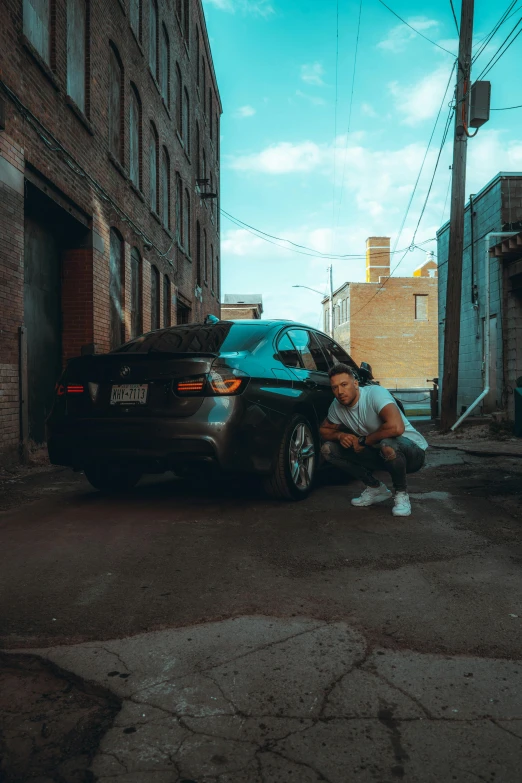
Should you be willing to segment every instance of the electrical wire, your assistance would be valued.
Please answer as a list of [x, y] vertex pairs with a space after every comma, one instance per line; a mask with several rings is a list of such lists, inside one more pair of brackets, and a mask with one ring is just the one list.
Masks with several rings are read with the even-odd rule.
[[520, 18], [509, 33], [477, 78], [477, 81], [481, 80], [487, 75], [506, 52], [522, 32], [522, 27], [515, 37], [508, 43], [507, 43], [517, 28], [522, 22], [522, 16]]
[[408, 23], [398, 14], [389, 6], [382, 0], [378, 0], [382, 5], [404, 24], [417, 34], [436, 47], [449, 54], [453, 57], [455, 57], [454, 53], [441, 46]]
[[501, 16], [490, 32], [476, 44], [480, 46], [480, 48], [472, 58], [472, 63], [476, 62], [500, 28], [516, 11], [510, 14], [514, 6], [517, 4], [518, 0], [511, 0], [511, 1], [508, 7]]
[[356, 71], [360, 32], [362, 13], [362, 0], [360, 0], [356, 37], [352, 78], [349, 106], [349, 112], [343, 161], [343, 168], [339, 201], [339, 207], [337, 216], [337, 220], [335, 224], [335, 231], [339, 224], [344, 187], [346, 168], [346, 163], [349, 135], [351, 128], [351, 123]]
[[492, 108], [491, 107], [490, 111], [502, 111], [515, 109], [522, 108], [522, 104], [520, 105], [512, 106], [508, 107]]
[[455, 10], [453, 0], [449, 0], [451, 8], [452, 13], [454, 20], [457, 32], [457, 33], [460, 37], [460, 34], [459, 27]]

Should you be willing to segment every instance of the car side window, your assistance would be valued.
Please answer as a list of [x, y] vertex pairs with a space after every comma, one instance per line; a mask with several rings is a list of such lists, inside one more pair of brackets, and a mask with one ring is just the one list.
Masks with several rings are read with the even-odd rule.
[[317, 333], [316, 337], [320, 343], [327, 357], [330, 367], [338, 363], [344, 363], [355, 369], [358, 369], [355, 363], [344, 349], [332, 340], [324, 335]]
[[326, 356], [317, 338], [315, 333], [311, 332], [310, 335], [311, 340], [310, 345], [311, 352], [317, 367], [318, 371], [328, 373], [330, 367]]
[[296, 329], [288, 331], [289, 336], [296, 347], [300, 355], [303, 364], [306, 369], [312, 371], [317, 371], [318, 368], [312, 352], [311, 338], [311, 334], [307, 331], [303, 329]]
[[303, 368], [300, 360], [298, 351], [290, 339], [287, 332], [285, 332], [278, 342], [278, 353], [284, 365], [293, 368]]

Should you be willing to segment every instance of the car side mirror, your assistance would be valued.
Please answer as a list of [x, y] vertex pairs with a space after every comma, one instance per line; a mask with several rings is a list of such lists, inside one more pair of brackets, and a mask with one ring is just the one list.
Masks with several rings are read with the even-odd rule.
[[365, 378], [369, 380], [374, 380], [373, 375], [372, 368], [370, 364], [366, 362], [361, 362], [360, 366], [360, 370], [364, 374]]

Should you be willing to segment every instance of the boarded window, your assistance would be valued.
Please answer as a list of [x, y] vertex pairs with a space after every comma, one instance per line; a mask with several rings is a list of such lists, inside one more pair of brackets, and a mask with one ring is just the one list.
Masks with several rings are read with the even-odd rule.
[[141, 188], [140, 164], [141, 152], [141, 106], [139, 97], [135, 87], [131, 85], [129, 115], [129, 171], [131, 180], [137, 188]]
[[203, 230], [202, 258], [204, 274], [204, 281], [208, 286], [208, 256], [207, 239], [207, 235], [206, 230]]
[[137, 38], [141, 41], [141, 0], [130, 0], [129, 11], [130, 23], [133, 30]]
[[123, 79], [121, 63], [115, 49], [111, 45], [109, 58], [109, 147], [111, 152], [118, 161], [123, 162], [123, 146], [122, 123], [123, 97]]
[[213, 90], [209, 89], [209, 128], [210, 138], [212, 141], [213, 137], [213, 104], [212, 91]]
[[150, 130], [149, 157], [149, 180], [150, 206], [152, 211], [156, 213], [158, 212], [158, 137], [154, 126], [151, 123]]
[[201, 59], [202, 73], [202, 84], [203, 104], [203, 112], [206, 113], [206, 69], [204, 55]]
[[131, 253], [131, 260], [130, 299], [131, 311], [130, 315], [131, 339], [138, 336], [143, 332], [142, 319], [142, 267], [140, 254], [136, 248], [132, 248]]
[[[213, 193], [214, 191], [213, 176], [212, 172], [210, 172], [210, 192]], [[211, 212], [213, 216], [214, 214], [214, 207], [215, 207], [214, 203], [214, 199], [210, 199]]]
[[86, 100], [86, 29], [87, 17], [86, 0], [68, 0], [67, 7], [67, 93], [85, 114]]
[[151, 283], [150, 287], [151, 295], [151, 330], [160, 329], [160, 293], [159, 274], [158, 270], [155, 266], [151, 266]]
[[199, 88], [200, 82], [200, 42], [199, 29], [196, 25], [196, 56], [197, 78], [197, 85]]
[[196, 223], [196, 283], [200, 288], [202, 284], [202, 258], [201, 235], [201, 230], [200, 223], [198, 220]]
[[183, 131], [182, 124], [182, 117], [183, 113], [182, 109], [183, 101], [183, 92], [182, 85], [181, 72], [178, 64], [176, 64], [176, 121], [178, 133], [182, 136]]
[[214, 289], [215, 284], [214, 275], [214, 250], [212, 242], [210, 245], [210, 256], [209, 260], [210, 272], [210, 283], [211, 291], [214, 292], [215, 288]]
[[185, 147], [187, 154], [191, 153], [190, 152], [190, 106], [188, 93], [187, 89], [184, 90], [183, 113], [183, 131], [182, 135]]
[[163, 225], [170, 230], [170, 160], [166, 148], [163, 148], [161, 168], [161, 216]]
[[196, 158], [196, 178], [202, 178], [201, 169], [201, 144], [199, 123], [196, 120], [196, 148], [195, 152]]
[[186, 253], [190, 256], [191, 251], [190, 232], [190, 197], [189, 193], [187, 189], [185, 189], [185, 198], [183, 220], [184, 225], [183, 229], [184, 239], [184, 245]]
[[190, 39], [190, 0], [184, 0], [184, 32], [186, 40], [188, 46]]
[[422, 320], [424, 321], [428, 320], [428, 295], [415, 295], [415, 320]]
[[216, 298], [219, 299], [220, 293], [220, 279], [219, 258], [216, 254], [215, 261], [215, 290]]
[[163, 282], [163, 326], [166, 327], [171, 325], [171, 286], [170, 281], [167, 275], [164, 275]]
[[164, 25], [162, 26], [161, 49], [161, 66], [160, 70], [161, 86], [161, 94], [168, 108], [170, 106], [170, 49], [168, 35]]
[[50, 0], [24, 0], [23, 9], [23, 30], [25, 35], [46, 63], [50, 65]]
[[180, 245], [183, 246], [183, 227], [183, 187], [181, 178], [178, 172], [176, 175], [176, 226], [177, 238]]
[[153, 74], [157, 80], [158, 74], [158, 49], [157, 45], [158, 41], [158, 13], [156, 0], [150, 0], [149, 31], [149, 65]]
[[110, 253], [109, 286], [110, 308], [110, 345], [111, 349], [117, 348], [122, 342], [123, 309], [122, 306], [122, 270], [123, 248], [123, 241], [119, 233], [113, 228], [111, 228], [110, 235]]

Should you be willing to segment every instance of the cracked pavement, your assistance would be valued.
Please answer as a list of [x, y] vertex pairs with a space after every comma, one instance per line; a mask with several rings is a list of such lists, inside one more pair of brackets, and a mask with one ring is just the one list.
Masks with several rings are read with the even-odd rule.
[[[140, 487], [131, 499], [106, 499], [89, 490], [81, 477], [59, 472], [52, 480], [57, 490], [28, 495], [28, 502], [0, 516], [0, 641], [7, 661], [34, 655], [70, 683], [85, 714], [92, 715], [110, 702], [104, 733], [66, 765], [63, 777], [5, 777], [5, 781], [160, 783], [333, 783], [406, 781], [410, 783], [519, 783], [522, 764], [522, 628], [521, 525], [522, 459], [476, 457], [458, 452], [432, 450], [427, 468], [410, 479], [414, 513], [409, 519], [393, 519], [389, 505], [353, 510], [348, 503], [357, 485], [325, 484], [304, 504], [275, 504], [241, 486], [199, 494], [172, 482], [154, 479]], [[53, 730], [40, 701], [21, 728], [21, 737]]]

